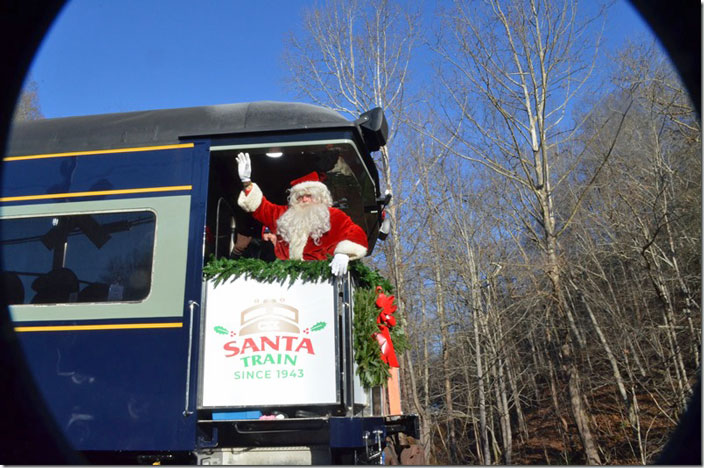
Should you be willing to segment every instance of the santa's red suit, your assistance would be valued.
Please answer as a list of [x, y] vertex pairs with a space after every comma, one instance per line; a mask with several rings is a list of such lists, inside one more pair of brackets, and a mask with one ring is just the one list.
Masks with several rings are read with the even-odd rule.
[[[271, 203], [264, 196], [261, 189], [253, 182], [248, 190], [241, 192], [237, 203], [245, 210], [252, 213], [253, 217], [277, 235], [277, 241], [275, 245], [275, 255], [280, 259], [324, 260], [328, 257], [339, 253], [348, 255], [351, 261], [366, 256], [368, 248], [368, 243], [366, 235], [360, 226], [354, 223], [348, 215], [336, 208], [328, 207], [330, 218], [330, 229], [322, 234], [317, 242], [309, 236], [303, 249], [301, 258], [296, 258], [290, 254], [289, 243], [284, 240], [278, 230], [278, 219], [291, 208]], [[314, 186], [319, 189], [324, 186], [321, 182], [313, 181], [305, 181], [298, 183], [294, 181], [292, 190], [304, 191], [308, 187]]]

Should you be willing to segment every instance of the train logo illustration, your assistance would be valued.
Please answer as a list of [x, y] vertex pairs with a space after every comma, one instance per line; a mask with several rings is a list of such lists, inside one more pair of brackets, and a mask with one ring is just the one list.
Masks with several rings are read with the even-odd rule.
[[261, 333], [279, 333], [284, 332], [289, 333], [300, 334], [301, 332], [299, 325], [299, 310], [293, 307], [274, 300], [264, 300], [262, 303], [248, 308], [242, 311], [240, 315], [240, 330], [239, 334], [242, 336]]
[[277, 334], [281, 333], [303, 335], [322, 330], [327, 326], [326, 322], [320, 321], [309, 327], [301, 329], [299, 322], [299, 310], [294, 307], [273, 299], [267, 299], [260, 303], [242, 310], [240, 314], [239, 332], [220, 326], [213, 327], [216, 333], [223, 335], [246, 337], [250, 335], [263, 334]]

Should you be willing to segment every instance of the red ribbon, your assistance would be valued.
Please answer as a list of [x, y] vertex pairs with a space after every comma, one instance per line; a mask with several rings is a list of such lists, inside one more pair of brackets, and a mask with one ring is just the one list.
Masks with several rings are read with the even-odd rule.
[[396, 326], [396, 320], [393, 315], [398, 307], [394, 304], [395, 296], [386, 296], [383, 292], [383, 288], [377, 285], [377, 297], [375, 303], [381, 310], [378, 315], [376, 320], [380, 332], [372, 335], [380, 345], [382, 360], [392, 367], [398, 368], [399, 366], [390, 334], [389, 327]]

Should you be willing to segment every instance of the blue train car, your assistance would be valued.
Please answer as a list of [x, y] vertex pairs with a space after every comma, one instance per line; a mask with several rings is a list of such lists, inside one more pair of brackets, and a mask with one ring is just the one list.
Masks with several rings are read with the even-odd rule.
[[[231, 251], [235, 230], [250, 234], [258, 228], [244, 219], [234, 200], [241, 189], [234, 157], [240, 150], [251, 153], [254, 178], [270, 200], [285, 205], [288, 181], [314, 170], [324, 173], [336, 204], [367, 232], [371, 252], [379, 235], [382, 208], [389, 199], [381, 196], [377, 171], [370, 154], [385, 143], [387, 128], [382, 109], [374, 109], [353, 122], [328, 109], [300, 103], [257, 102], [249, 103], [42, 120], [15, 124], [5, 156], [0, 197], [0, 245], [2, 256], [2, 279], [14, 325], [35, 379], [55, 419], [74, 448], [94, 462], [136, 462], [217, 463], [237, 460], [202, 456], [216, 448], [296, 445], [338, 447], [320, 459], [308, 454], [307, 462], [347, 462], [363, 460], [380, 435], [394, 430], [414, 433], [414, 419], [390, 419], [367, 409], [363, 418], [354, 411], [328, 412], [324, 418], [291, 418], [285, 422], [251, 421], [248, 431], [231, 419], [217, 422], [214, 409], [202, 406], [204, 300], [207, 290], [201, 270], [208, 255], [224, 256]], [[352, 409], [356, 400], [348, 391], [340, 391], [336, 403]], [[349, 379], [337, 387], [350, 389], [353, 385]]]

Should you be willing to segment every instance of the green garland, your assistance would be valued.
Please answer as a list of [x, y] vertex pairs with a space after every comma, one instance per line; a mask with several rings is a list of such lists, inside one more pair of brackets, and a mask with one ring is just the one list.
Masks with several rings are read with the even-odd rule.
[[[375, 306], [376, 294], [375, 287], [369, 288], [358, 287], [354, 295], [353, 344], [355, 360], [360, 381], [365, 388], [370, 388], [374, 386], [385, 386], [390, 375], [388, 364], [382, 360], [378, 342], [372, 338], [373, 334], [379, 331], [376, 321], [380, 309]], [[389, 329], [395, 352], [399, 356], [409, 347], [399, 319], [397, 325]]]
[[[376, 286], [381, 286], [386, 294], [394, 292], [391, 283], [378, 272], [369, 268], [360, 261], [351, 261], [348, 267], [357, 286], [354, 295], [353, 338], [353, 346], [357, 370], [362, 386], [368, 388], [385, 385], [390, 375], [388, 364], [382, 361], [379, 346], [372, 334], [379, 331], [376, 321], [379, 311], [375, 304], [376, 296]], [[289, 286], [297, 279], [309, 281], [328, 280], [333, 278], [329, 261], [276, 260], [272, 262], [255, 259], [242, 259], [234, 260], [226, 258], [215, 259], [211, 258], [202, 270], [206, 278], [214, 280], [216, 286], [227, 280], [246, 275], [260, 282], [284, 284], [288, 280]], [[409, 347], [399, 319], [398, 325], [389, 329], [396, 354], [401, 354]]]

